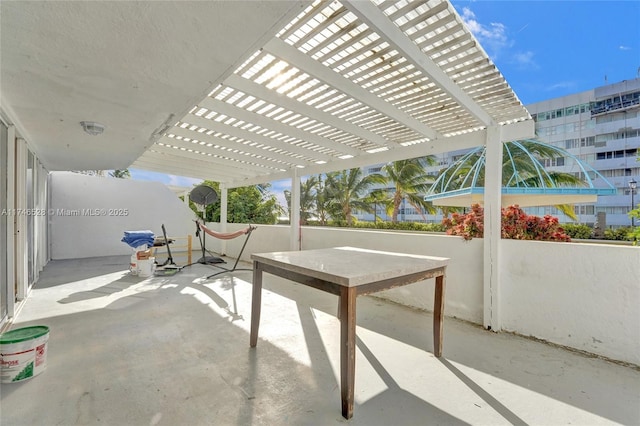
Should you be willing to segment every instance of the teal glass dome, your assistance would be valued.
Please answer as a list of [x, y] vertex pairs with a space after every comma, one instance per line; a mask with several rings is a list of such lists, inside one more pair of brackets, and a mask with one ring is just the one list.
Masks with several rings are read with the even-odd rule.
[[[502, 206], [518, 204], [522, 207], [567, 204], [594, 203], [599, 195], [616, 195], [616, 189], [596, 170], [581, 161], [574, 155], [563, 149], [535, 140], [504, 142], [503, 149], [502, 192]], [[424, 198], [436, 205], [444, 206], [467, 207], [473, 204], [483, 204], [486, 151], [484, 146], [472, 150], [464, 155], [440, 174]], [[553, 170], [561, 167], [563, 171]], [[544, 162], [550, 163], [545, 167]]]

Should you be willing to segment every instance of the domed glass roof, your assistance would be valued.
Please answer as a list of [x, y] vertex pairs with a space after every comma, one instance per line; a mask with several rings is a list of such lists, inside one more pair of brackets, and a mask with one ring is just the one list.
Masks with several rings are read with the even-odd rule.
[[[502, 194], [502, 206], [517, 204], [521, 207], [551, 205], [588, 203], [595, 202], [598, 195], [616, 195], [616, 189], [597, 171], [566, 150], [535, 140], [505, 142], [503, 147]], [[483, 202], [486, 150], [485, 145], [472, 150], [459, 159], [441, 173], [425, 197], [425, 201], [432, 201], [434, 205], [464, 207]], [[544, 162], [554, 164], [546, 168]], [[552, 170], [561, 167], [562, 171]]]

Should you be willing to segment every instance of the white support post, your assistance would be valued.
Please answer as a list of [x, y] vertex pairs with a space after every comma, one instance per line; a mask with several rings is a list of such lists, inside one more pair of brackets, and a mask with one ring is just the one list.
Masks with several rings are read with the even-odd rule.
[[502, 163], [503, 147], [500, 126], [492, 125], [487, 128], [485, 169], [484, 210], [484, 306], [483, 324], [485, 328], [496, 332], [501, 330], [500, 305], [500, 263], [501, 229], [501, 199], [502, 177]]
[[[220, 232], [224, 233], [227, 232], [227, 224], [228, 194], [228, 190], [225, 184], [220, 183], [220, 193], [221, 191], [220, 198], [221, 202], [220, 219]], [[220, 240], [220, 245], [221, 255], [226, 255], [227, 244], [225, 240]]]
[[291, 236], [290, 245], [290, 250], [301, 250], [300, 231], [300, 178], [298, 174], [297, 168], [293, 168], [292, 172], [291, 195], [290, 228], [291, 226], [290, 238]]

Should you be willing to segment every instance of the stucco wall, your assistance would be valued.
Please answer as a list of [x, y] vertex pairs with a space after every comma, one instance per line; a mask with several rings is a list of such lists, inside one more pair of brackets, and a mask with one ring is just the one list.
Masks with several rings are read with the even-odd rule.
[[[253, 225], [257, 228], [251, 235], [244, 250], [241, 260], [251, 262], [251, 253], [257, 253], [289, 250], [289, 226], [277, 225]], [[225, 254], [232, 258], [236, 258], [240, 251], [245, 240], [246, 236], [241, 236], [231, 240], [219, 240], [207, 235], [205, 245], [208, 251]], [[234, 232], [246, 228], [248, 224], [227, 224], [226, 232]], [[207, 223], [206, 226], [215, 231], [221, 232], [220, 223]], [[196, 259], [201, 256], [201, 253], [193, 253]], [[200, 247], [200, 243], [196, 237], [195, 246]]]
[[529, 241], [503, 240], [501, 254], [502, 285], [500, 291], [502, 322], [504, 329], [608, 357], [640, 365], [640, 247], [592, 244], [572, 244]]
[[158, 182], [153, 182], [90, 176], [68, 172], [54, 172], [50, 174], [51, 186], [49, 213], [51, 240], [51, 259], [79, 258], [128, 254], [133, 251], [129, 246], [121, 241], [124, 231], [137, 230], [152, 230], [158, 237], [162, 235], [161, 225], [164, 223], [169, 236], [182, 237], [188, 234], [194, 234], [195, 228], [192, 221], [196, 216], [170, 189]]
[[[501, 283], [499, 292], [501, 320], [503, 329], [618, 360], [640, 365], [640, 248], [619, 245], [501, 240]], [[482, 325], [483, 305], [483, 240], [478, 238], [465, 243], [461, 238], [446, 235], [328, 228], [303, 227], [301, 231], [302, 249], [311, 249], [335, 246], [353, 246], [381, 250], [431, 255], [452, 258], [447, 273], [445, 314]], [[288, 250], [289, 228], [285, 226], [261, 226], [252, 237], [253, 246], [245, 252], [244, 259], [249, 261], [251, 252]], [[403, 304], [431, 311], [433, 300], [433, 286], [429, 283], [418, 283], [377, 294]], [[230, 230], [240, 229], [243, 225], [229, 225]]]
[[[466, 242], [460, 238], [452, 238], [445, 235], [437, 234], [374, 231], [370, 230], [354, 230], [330, 228], [302, 227], [302, 249], [324, 248], [334, 246], [351, 246], [377, 250], [390, 251], [450, 258], [450, 262], [447, 268], [445, 310], [447, 315], [482, 324], [483, 301], [482, 262], [482, 240], [473, 240]], [[434, 279], [429, 282], [421, 282], [383, 292], [376, 295], [410, 306], [433, 311]]]

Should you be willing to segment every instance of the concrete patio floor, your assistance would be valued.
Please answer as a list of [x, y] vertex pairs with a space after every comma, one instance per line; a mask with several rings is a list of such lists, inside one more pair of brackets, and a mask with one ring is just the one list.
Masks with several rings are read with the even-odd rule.
[[49, 262], [11, 328], [42, 324], [50, 327], [47, 370], [30, 380], [1, 386], [0, 425], [324, 425], [348, 423], [355, 425], [489, 425], [512, 424], [549, 425], [640, 424], [640, 370], [506, 333], [497, 334], [452, 318], [445, 319], [443, 358], [432, 356], [431, 315], [372, 297], [358, 298], [355, 403], [354, 417], [348, 421], [342, 418], [340, 407], [337, 297], [265, 274], [260, 338], [256, 349], [249, 349], [251, 273], [240, 271], [202, 280], [217, 269], [196, 264], [171, 277], [141, 278], [127, 274], [128, 256], [53, 261]]

